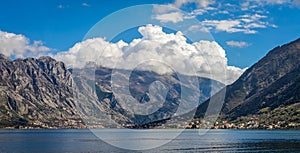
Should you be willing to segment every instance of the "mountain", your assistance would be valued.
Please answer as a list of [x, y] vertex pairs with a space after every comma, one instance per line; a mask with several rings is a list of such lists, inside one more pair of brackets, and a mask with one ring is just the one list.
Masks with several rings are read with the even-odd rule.
[[[192, 95], [196, 92], [187, 92], [188, 100], [197, 101], [196, 105], [203, 102], [225, 85], [216, 81], [205, 78], [195, 77], [178, 74], [171, 74], [161, 75], [154, 72], [136, 70], [130, 73], [130, 95], [141, 104], [151, 103], [150, 99], [155, 98], [157, 102], [162, 98], [159, 94], [154, 97], [149, 89], [154, 81], [159, 81], [167, 86], [166, 100], [160, 108], [156, 112], [145, 115], [139, 114], [129, 111], [120, 104], [112, 90], [111, 80], [112, 76], [112, 69], [100, 67], [92, 68], [87, 67], [83, 69], [67, 69], [64, 63], [56, 61], [50, 57], [31, 58], [11, 60], [0, 53], [0, 56], [0, 123], [0, 127], [40, 127], [44, 128], [59, 127], [67, 128], [94, 127], [119, 127], [126, 125], [143, 125], [169, 119], [177, 112], [181, 102], [180, 99], [182, 90], [195, 91], [200, 93]], [[118, 70], [119, 81], [116, 84], [123, 85], [127, 83], [126, 78], [127, 70]], [[196, 78], [200, 85], [196, 85], [191, 82], [192, 78]], [[182, 105], [181, 111], [189, 108]], [[159, 89], [152, 89], [155, 91], [162, 91]], [[187, 80], [183, 83], [181, 79]]]
[[[225, 86], [221, 83], [210, 79], [193, 76], [188, 76], [180, 74], [165, 74], [161, 75], [151, 71], [134, 70], [131, 72], [127, 70], [115, 70], [103, 67], [99, 67], [89, 68], [87, 67], [83, 69], [73, 69], [72, 71], [76, 86], [79, 87], [78, 93], [86, 96], [78, 100], [80, 101], [78, 110], [80, 111], [82, 117], [90, 126], [94, 126], [94, 123], [100, 123], [102, 126], [109, 125], [109, 127], [117, 127], [120, 125], [132, 125], [137, 127], [144, 126], [148, 127], [149, 124], [163, 122], [164, 126], [175, 126], [179, 125], [184, 126], [186, 125], [186, 119], [191, 120], [194, 114], [185, 114], [196, 107], [222, 88]], [[160, 85], [156, 88], [152, 86], [154, 84], [158, 81], [163, 84], [166, 88], [165, 94]], [[119, 101], [121, 100], [129, 102], [127, 106]], [[189, 98], [181, 98], [183, 92], [184, 96]], [[112, 82], [114, 82], [115, 86], [113, 90]], [[140, 107], [142, 108], [142, 112], [138, 112]], [[198, 84], [194, 84], [193, 80], [199, 83]], [[81, 84], [86, 84], [83, 88]], [[126, 88], [128, 85], [128, 91], [126, 92]], [[116, 91], [118, 93], [118, 97], [116, 97]], [[165, 124], [167, 120], [170, 124]], [[119, 93], [121, 91], [125, 93]], [[96, 93], [94, 95], [90, 93]], [[88, 96], [90, 98], [84, 98]], [[114, 80], [112, 75], [114, 75]]]
[[[279, 122], [285, 124], [291, 123], [293, 122], [300, 123], [300, 49], [300, 38], [288, 44], [274, 48], [268, 54], [255, 64], [244, 72], [240, 78], [232, 84], [228, 86], [213, 97], [220, 97], [225, 91], [225, 100], [221, 112], [221, 118], [235, 122], [248, 121], [252, 118], [256, 118], [259, 122], [263, 122], [267, 124], [275, 123]], [[203, 116], [206, 109], [209, 103], [209, 100], [198, 107], [196, 116], [199, 117]]]
[[63, 122], [69, 119], [75, 122], [80, 120], [79, 116], [76, 116], [76, 110], [72, 96], [72, 87], [71, 89], [72, 81], [71, 74], [62, 62], [58, 62], [49, 57], [42, 57], [38, 59], [31, 58], [23, 59], [11, 60], [3, 55], [0, 55], [0, 105], [1, 109], [0, 114], [0, 126], [14, 126], [31, 124], [34, 126], [58, 126], [64, 124]]
[[[222, 105], [220, 119], [236, 123], [256, 123], [270, 125], [276, 125], [283, 127], [299, 125], [300, 120], [300, 39], [288, 44], [274, 48], [263, 58], [247, 70], [243, 74], [236, 82], [224, 88], [223, 84], [210, 79], [179, 74], [159, 74], [149, 71], [135, 70], [131, 72], [127, 70], [115, 70], [108, 68], [92, 66], [92, 62], [83, 69], [67, 69], [64, 64], [49, 57], [32, 58], [11, 60], [0, 53], [0, 127], [16, 127], [20, 126], [49, 128], [54, 127], [74, 128], [89, 127], [121, 127], [146, 128], [154, 126], [175, 127], [185, 127], [196, 112], [196, 118], [203, 117], [209, 105], [213, 106]], [[145, 112], [137, 113], [140, 105], [146, 108], [142, 110], [150, 113], [142, 114]], [[188, 91], [183, 94], [188, 99], [182, 99], [182, 91]], [[192, 82], [195, 77], [199, 85]], [[191, 109], [199, 105], [198, 109]], [[212, 111], [219, 107], [212, 107]], [[126, 100], [122, 104], [120, 100]]]

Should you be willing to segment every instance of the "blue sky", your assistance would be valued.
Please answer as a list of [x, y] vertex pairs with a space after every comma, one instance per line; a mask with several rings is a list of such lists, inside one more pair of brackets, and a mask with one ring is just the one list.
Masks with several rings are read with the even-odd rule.
[[[47, 46], [53, 53], [67, 50], [72, 47], [75, 43], [80, 42], [91, 27], [106, 16], [116, 11], [130, 6], [142, 4], [172, 4], [193, 15], [208, 29], [216, 41], [225, 49], [229, 64], [235, 66], [242, 68], [251, 66], [266, 54], [271, 49], [279, 45], [287, 43], [300, 37], [300, 8], [297, 1], [283, 0], [265, 0], [259, 1], [254, 0], [236, 1], [232, 2], [226, 1], [210, 1], [204, 0], [198, 3], [196, 0], [176, 1], [171, 0], [165, 1], [142, 0], [138, 1], [132, 0], [123, 1], [117, 0], [104, 1], [74, 0], [59, 1], [55, 0], [43, 1], [22, 1], [13, 0], [9, 1], [2, 1], [0, 7], [0, 30], [9, 33], [21, 34], [32, 41], [37, 40], [42, 41], [44, 46]], [[242, 21], [242, 19], [252, 19], [251, 24]], [[254, 20], [253, 16], [257, 16]]]

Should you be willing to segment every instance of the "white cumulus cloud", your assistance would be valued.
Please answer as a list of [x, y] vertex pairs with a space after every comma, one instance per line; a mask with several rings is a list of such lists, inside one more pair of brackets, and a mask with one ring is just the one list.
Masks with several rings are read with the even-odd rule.
[[152, 18], [161, 22], [161, 23], [165, 23], [169, 22], [176, 23], [183, 21], [186, 19], [190, 19], [195, 18], [195, 15], [190, 13], [191, 14], [184, 13], [177, 8], [172, 4], [167, 4], [165, 5], [153, 5], [153, 13]]
[[215, 3], [215, 0], [175, 0], [174, 5], [178, 7], [178, 8], [182, 7], [182, 6], [190, 3], [194, 3], [196, 4], [198, 8], [205, 8], [209, 6], [210, 5]]
[[242, 41], [228, 41], [225, 43], [229, 46], [233, 47], [237, 47], [241, 48], [249, 46], [250, 44], [246, 42]]
[[157, 20], [161, 21], [163, 23], [167, 22], [171, 22], [175, 23], [183, 21], [184, 18], [182, 13], [180, 12], [170, 12], [172, 13], [158, 14], [155, 16], [153, 17]]
[[229, 33], [233, 33], [240, 32], [247, 34], [252, 34], [257, 33], [257, 31], [247, 28], [245, 28], [245, 27], [240, 20], [233, 20], [229, 19], [231, 20], [206, 20], [202, 21], [203, 26], [204, 26], [210, 29], [215, 29], [217, 31], [224, 31]]
[[29, 57], [29, 56], [33, 57], [41, 55], [45, 55], [51, 49], [45, 46], [44, 46], [42, 41], [33, 41], [33, 43], [30, 43], [30, 40], [26, 37], [24, 35], [11, 33], [0, 31], [0, 53], [1, 53], [7, 56], [13, 56], [17, 58], [24, 57]]
[[[181, 32], [167, 34], [163, 31], [161, 26], [147, 25], [138, 28], [139, 33], [142, 35], [142, 38], [135, 39], [128, 43], [121, 41], [114, 43], [109, 42], [102, 38], [95, 38], [86, 40], [75, 45], [67, 51], [58, 53], [58, 54], [52, 56], [58, 60], [64, 61], [67, 65], [81, 67], [90, 62], [95, 62], [100, 66], [112, 68], [126, 69], [130, 70], [134, 69], [143, 63], [147, 63], [147, 67], [145, 66], [140, 69], [144, 70], [148, 70], [163, 74], [172, 72], [172, 69], [179, 73], [190, 75], [196, 75], [210, 78], [229, 84], [236, 80], [243, 72], [245, 71], [239, 68], [227, 65], [227, 60], [225, 51], [217, 42], [204, 40], [190, 44]], [[171, 67], [164, 66], [160, 63], [164, 63]], [[227, 78], [224, 78], [226, 72]]]
[[261, 5], [273, 5], [288, 4], [292, 4], [297, 2], [299, 0], [247, 0], [250, 2], [255, 2]]

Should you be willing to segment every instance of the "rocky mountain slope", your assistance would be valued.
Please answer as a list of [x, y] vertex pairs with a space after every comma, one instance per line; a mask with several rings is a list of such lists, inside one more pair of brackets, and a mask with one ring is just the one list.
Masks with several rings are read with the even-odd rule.
[[[221, 117], [230, 121], [249, 120], [251, 118], [255, 118], [261, 122], [284, 122], [285, 124], [293, 122], [300, 123], [299, 117], [300, 107], [299, 109], [300, 97], [300, 39], [297, 40], [285, 45], [277, 47], [272, 50], [258, 62], [248, 69], [237, 81], [223, 89], [224, 93], [226, 89], [225, 101], [221, 113]], [[207, 107], [209, 102], [207, 101], [197, 109], [197, 116], [201, 118]], [[221, 96], [221, 94], [217, 94], [213, 97]]]
[[62, 62], [58, 62], [49, 57], [42, 57], [38, 59], [31, 58], [23, 59], [11, 60], [0, 54], [0, 107], [0, 126], [11, 126], [32, 124], [38, 126], [59, 126], [66, 120], [71, 119], [75, 121], [81, 120], [76, 114], [74, 102], [72, 98], [72, 89], [71, 87], [72, 83], [71, 74]]
[[[180, 81], [179, 77], [191, 80], [191, 76], [186, 76], [178, 74], [160, 75], [153, 72], [141, 71], [135, 71], [131, 73], [130, 80], [130, 95], [141, 104], [149, 102], [151, 95], [149, 89], [150, 84], [158, 80], [169, 88], [166, 94], [166, 99], [161, 108], [154, 113], [143, 115], [136, 114], [125, 109], [118, 101], [112, 91], [111, 80], [112, 70], [107, 68], [99, 67], [92, 71], [88, 68], [78, 70], [74, 69], [69, 70], [65, 67], [64, 63], [56, 61], [49, 57], [43, 57], [36, 59], [32, 58], [11, 60], [0, 54], [0, 105], [1, 109], [0, 114], [0, 127], [19, 126], [44, 127], [84, 127], [87, 125], [93, 127], [119, 127], [123, 125], [136, 124], [146, 124], [173, 117], [180, 104], [181, 89], [199, 91], [198, 95], [188, 95], [191, 101], [196, 101], [197, 105], [207, 99], [213, 94], [222, 88], [224, 85], [216, 81], [204, 78], [196, 77], [199, 82], [199, 86], [188, 82], [184, 83]], [[123, 73], [119, 73], [120, 80], [118, 84], [126, 84]], [[75, 72], [85, 73], [84, 77]]]
[[[102, 67], [98, 67], [91, 70], [88, 68], [76, 70], [77, 69], [72, 70], [75, 84], [79, 89], [77, 93], [84, 96], [80, 99], [78, 97], [78, 109], [81, 114], [81, 116], [86, 122], [88, 124], [92, 126], [96, 123], [100, 123], [112, 127], [117, 127], [120, 125], [132, 125], [137, 126], [150, 124], [168, 120], [168, 122], [172, 122], [170, 125], [164, 124], [164, 126], [173, 126], [186, 124], [187, 120], [185, 119], [191, 120], [194, 114], [185, 114], [196, 107], [225, 86], [221, 83], [210, 79], [192, 76], [187, 76], [179, 74], [167, 74], [161, 75], [154, 72], [137, 70], [130, 72], [130, 77], [126, 79], [127, 70], [117, 70], [116, 74], [113, 72], [114, 70]], [[120, 90], [121, 91], [125, 90], [126, 85], [129, 85], [128, 93], [124, 94], [119, 94], [119, 98], [128, 101], [131, 105], [124, 106], [116, 96], [116, 91]], [[160, 88], [156, 89], [152, 89], [153, 95], [151, 93], [152, 83], [154, 83], [158, 81], [164, 85], [167, 89], [164, 97]], [[114, 80], [116, 86], [113, 93], [112, 84]], [[185, 99], [181, 98], [183, 90], [188, 91], [184, 93]], [[116, 75], [118, 79], [112, 80], [112, 74]], [[137, 111], [140, 106], [142, 109], [142, 114]], [[196, 80], [197, 84], [193, 84], [192, 80]], [[185, 115], [180, 117], [175, 118], [175, 116]], [[96, 93], [94, 95], [90, 93]]]

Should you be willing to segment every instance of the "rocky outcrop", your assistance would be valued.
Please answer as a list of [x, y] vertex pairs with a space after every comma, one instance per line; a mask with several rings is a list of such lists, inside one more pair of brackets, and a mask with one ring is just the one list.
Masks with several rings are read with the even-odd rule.
[[31, 58], [23, 59], [11, 60], [2, 55], [0, 57], [0, 92], [1, 122], [2, 126], [14, 125], [19, 125], [18, 121], [21, 120], [20, 124], [26, 124], [39, 125], [42, 123], [46, 126], [56, 126], [53, 124], [61, 124], [62, 121], [69, 119], [79, 120], [80, 119], [76, 115], [76, 110], [72, 94], [72, 81], [71, 74], [65, 67], [64, 63], [55, 61], [55, 60], [49, 57], [42, 57], [38, 59]]

